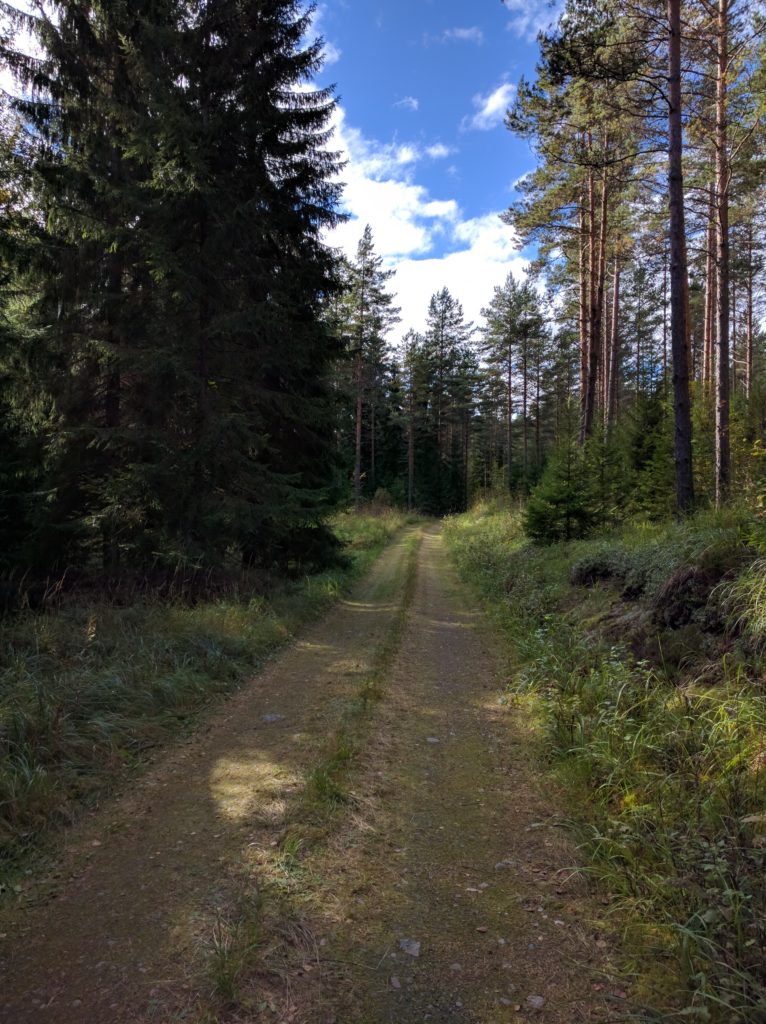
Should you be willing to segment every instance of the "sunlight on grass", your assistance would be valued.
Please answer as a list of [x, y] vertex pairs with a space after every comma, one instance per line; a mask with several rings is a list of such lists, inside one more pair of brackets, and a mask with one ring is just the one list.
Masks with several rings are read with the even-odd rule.
[[[488, 613], [508, 639], [508, 694], [525, 694], [542, 718], [550, 754], [571, 794], [573, 812], [596, 874], [625, 911], [640, 972], [672, 956], [679, 974], [664, 996], [648, 993], [667, 1009], [732, 1024], [757, 1024], [766, 1003], [766, 840], [766, 705], [762, 697], [764, 635], [764, 562], [757, 557], [758, 532], [745, 512], [735, 509], [674, 523], [633, 525], [592, 540], [536, 547], [523, 540], [518, 517], [486, 507], [448, 522], [445, 533], [454, 561], [484, 600]], [[668, 660], [684, 630], [692, 637], [692, 650], [681, 659]]]
[[222, 758], [216, 763], [210, 778], [210, 793], [220, 815], [230, 821], [243, 821], [253, 814], [253, 808], [257, 808], [259, 817], [265, 817], [274, 822], [280, 820], [285, 811], [284, 795], [286, 788], [299, 785], [301, 778], [280, 763], [266, 759], [255, 753], [250, 757]]

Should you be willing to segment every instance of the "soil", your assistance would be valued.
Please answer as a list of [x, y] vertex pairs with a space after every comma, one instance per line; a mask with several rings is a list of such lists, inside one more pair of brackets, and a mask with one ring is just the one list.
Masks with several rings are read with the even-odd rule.
[[[35, 878], [0, 919], [0, 1021], [99, 1024], [107, 1022], [294, 1022], [300, 1024], [415, 1024], [606, 1021], [626, 1014], [626, 991], [612, 980], [612, 939], [602, 924], [603, 900], [588, 891], [562, 817], [562, 799], [542, 763], [538, 737], [526, 709], [507, 698], [500, 645], [448, 563], [438, 526], [409, 529], [388, 549], [356, 591], [222, 708], [193, 740], [173, 750], [123, 798], [113, 801], [66, 834], [62, 859], [46, 877]], [[343, 762], [339, 793], [317, 797], [316, 769]], [[374, 678], [383, 696], [361, 715], [358, 694]], [[355, 751], [336, 756], [350, 721], [355, 723]], [[419, 541], [415, 586], [408, 571], [414, 540]]]

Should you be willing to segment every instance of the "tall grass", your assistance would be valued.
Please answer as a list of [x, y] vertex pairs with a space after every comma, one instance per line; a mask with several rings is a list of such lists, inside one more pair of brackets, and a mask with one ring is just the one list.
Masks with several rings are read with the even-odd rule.
[[[750, 1024], [766, 1020], [766, 710], [757, 649], [766, 636], [763, 608], [763, 563], [754, 562], [741, 512], [660, 527], [636, 527], [596, 540], [538, 549], [523, 542], [517, 522], [504, 515], [478, 513], [449, 522], [446, 535], [459, 568], [478, 590], [510, 640], [511, 689], [528, 693], [543, 712], [552, 756], [568, 786], [575, 815], [595, 872], [642, 932], [642, 953], [665, 958], [675, 965], [674, 996], [653, 998], [661, 1010], [695, 1019]], [[683, 671], [640, 661], [601, 630], [581, 580], [610, 579], [612, 604], [626, 594], [645, 607], [644, 628], [652, 629], [671, 579], [681, 568], [712, 566], [723, 581], [712, 589], [709, 601], [727, 608], [729, 624], [740, 622], [737, 656], [733, 655], [734, 636], [722, 637], [714, 685], [703, 683], [689, 666]], [[701, 623], [709, 611], [698, 609]]]
[[274, 586], [269, 593], [237, 594], [191, 607], [183, 603], [143, 599], [127, 607], [116, 607], [104, 601], [73, 600], [45, 613], [24, 612], [0, 621], [0, 871], [12, 871], [49, 828], [71, 819], [81, 805], [95, 803], [111, 783], [144, 759], [148, 751], [191, 725], [205, 707], [241, 683], [302, 624], [322, 614], [352, 580], [364, 572], [404, 521], [404, 516], [392, 511], [379, 514], [339, 515], [333, 524], [350, 557], [349, 567]]

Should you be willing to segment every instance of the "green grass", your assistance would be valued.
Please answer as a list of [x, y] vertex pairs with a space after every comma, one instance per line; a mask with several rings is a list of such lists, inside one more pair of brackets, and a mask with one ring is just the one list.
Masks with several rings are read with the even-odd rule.
[[322, 615], [352, 581], [364, 574], [407, 517], [395, 512], [338, 515], [332, 524], [350, 556], [349, 567], [274, 586], [268, 594], [238, 595], [195, 606], [146, 599], [124, 608], [101, 602], [72, 602], [47, 613], [25, 612], [0, 622], [0, 873], [0, 891], [51, 828], [70, 821], [83, 805], [94, 805], [112, 785], [144, 762], [149, 751], [192, 726], [203, 709], [237, 687], [305, 623]]
[[[636, 525], [597, 539], [542, 548], [525, 543], [516, 516], [482, 509], [448, 523], [446, 534], [454, 559], [509, 640], [509, 689], [527, 696], [544, 721], [551, 758], [570, 789], [573, 813], [595, 876], [615, 897], [628, 929], [641, 983], [636, 988], [640, 1017], [657, 1020], [656, 1014], [739, 1024], [755, 1024], [766, 1019], [766, 712], [761, 655], [766, 639], [763, 562], [755, 560], [752, 524], [741, 510], [658, 526]], [[686, 629], [705, 642], [705, 649], [677, 663], [664, 661], [661, 649]], [[643, 660], [619, 636], [627, 613], [639, 622], [647, 650], [654, 632], [657, 658]], [[668, 628], [668, 608], [673, 604], [690, 620], [681, 628]], [[700, 580], [707, 586], [706, 601], [698, 600]], [[663, 982], [650, 964], [664, 963]], [[691, 578], [698, 589], [684, 590]]]

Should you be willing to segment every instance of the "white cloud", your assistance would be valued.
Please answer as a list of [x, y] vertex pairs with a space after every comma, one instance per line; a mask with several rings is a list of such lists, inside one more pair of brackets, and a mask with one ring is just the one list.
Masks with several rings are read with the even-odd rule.
[[497, 88], [485, 95], [478, 93], [473, 97], [473, 104], [477, 112], [473, 116], [464, 118], [460, 126], [463, 131], [467, 131], [471, 129], [475, 131], [489, 131], [501, 124], [516, 91], [516, 86], [508, 82], [502, 82]]
[[451, 155], [455, 151], [442, 143], [436, 143], [425, 148], [425, 152], [428, 157], [435, 160], [439, 159], [443, 159]]
[[400, 107], [415, 112], [419, 110], [419, 101], [416, 97], [406, 96], [394, 103], [394, 107]]
[[398, 147], [395, 158], [397, 165], [404, 165], [416, 163], [420, 158], [420, 152], [413, 144], [406, 144]]
[[520, 37], [530, 41], [534, 40], [540, 31], [546, 31], [555, 24], [563, 11], [564, 0], [503, 0], [504, 5], [513, 15], [508, 25], [508, 29]]
[[395, 264], [397, 272], [390, 285], [397, 294], [397, 302], [401, 309], [401, 334], [410, 328], [424, 330], [429, 298], [444, 286], [462, 303], [466, 319], [477, 325], [481, 322], [481, 310], [490, 302], [495, 286], [502, 284], [510, 271], [519, 278], [525, 274], [530, 261], [520, 255], [508, 228], [503, 226], [498, 215], [491, 215], [505, 235], [502, 240], [498, 238], [496, 228], [488, 223], [472, 242], [440, 258], [404, 259]]
[[399, 334], [410, 328], [423, 329], [430, 295], [445, 286], [463, 303], [467, 318], [479, 321], [481, 308], [490, 301], [494, 286], [500, 284], [511, 270], [522, 274], [527, 265], [510, 230], [501, 222], [498, 211], [478, 218], [464, 218], [455, 198], [432, 196], [427, 188], [413, 180], [419, 159], [429, 156], [428, 149], [437, 149], [438, 157], [448, 148], [439, 143], [422, 151], [413, 144], [395, 142], [383, 143], [365, 138], [358, 130], [348, 124], [342, 109], [336, 112], [337, 133], [333, 144], [349, 161], [341, 176], [346, 183], [343, 204], [350, 220], [331, 231], [327, 241], [352, 256], [365, 224], [371, 224], [376, 250], [396, 273], [390, 284], [403, 311]]
[[318, 4], [314, 9], [311, 15], [311, 22], [307, 40], [311, 44], [321, 37], [323, 45], [322, 50], [324, 59], [324, 63], [326, 67], [336, 64], [341, 59], [342, 51], [338, 46], [324, 37], [323, 24], [327, 10], [325, 4]]
[[492, 129], [501, 124], [507, 110], [511, 103], [515, 93], [515, 86], [507, 82], [503, 82], [487, 95], [477, 94], [472, 98], [475, 112], [472, 116], [464, 118], [461, 124], [461, 130], [479, 130], [484, 131]]
[[447, 42], [453, 41], [464, 42], [470, 42], [481, 46], [484, 42], [484, 34], [481, 28], [477, 26], [469, 27], [457, 27], [445, 30], [442, 36], [442, 41]]
[[331, 42], [325, 41], [324, 43], [323, 50], [324, 62], [325, 66], [330, 66], [337, 63], [341, 59], [342, 53], [341, 49]]
[[383, 143], [365, 138], [358, 130], [347, 124], [342, 108], [336, 109], [336, 133], [332, 146], [341, 152], [348, 164], [340, 175], [345, 184], [343, 206], [352, 219], [332, 231], [329, 241], [350, 254], [354, 252], [364, 224], [371, 223], [377, 250], [389, 263], [408, 256], [426, 254], [432, 250], [435, 238], [443, 234], [459, 213], [457, 204], [453, 199], [434, 199], [425, 187], [412, 181], [414, 171], [423, 154], [417, 144], [396, 142]]

